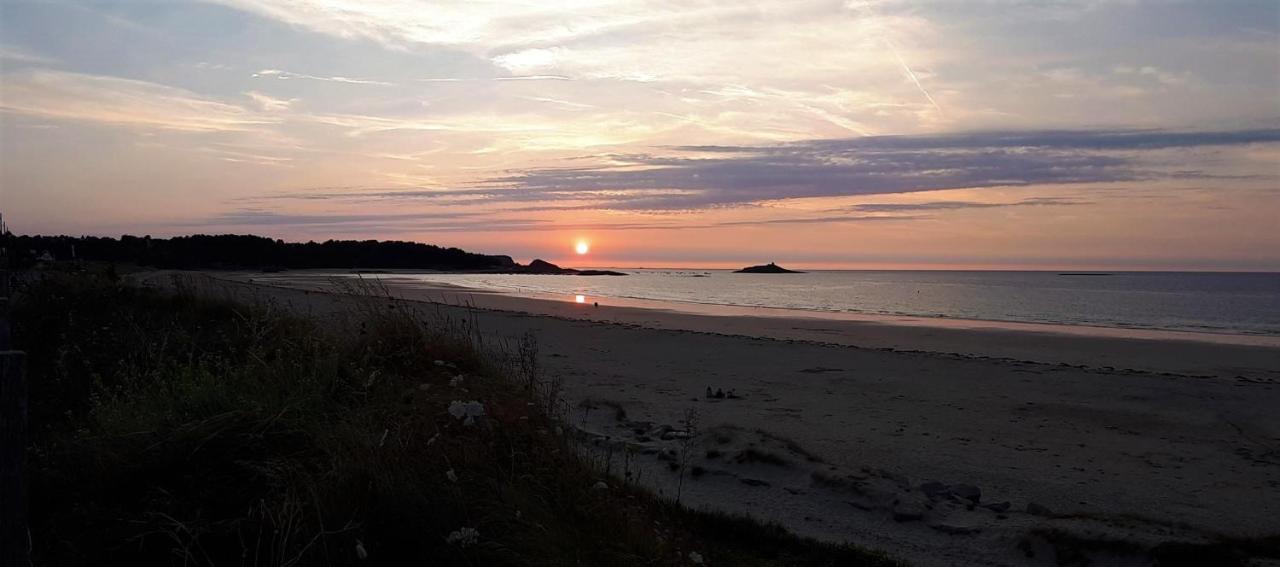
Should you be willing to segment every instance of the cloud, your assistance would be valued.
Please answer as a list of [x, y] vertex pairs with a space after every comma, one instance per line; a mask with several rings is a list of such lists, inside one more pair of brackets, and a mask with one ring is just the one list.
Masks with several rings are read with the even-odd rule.
[[555, 67], [560, 49], [533, 48], [496, 56], [491, 59], [494, 64], [517, 74], [527, 74]]
[[0, 100], [0, 111], [57, 119], [84, 121], [130, 126], [196, 132], [242, 131], [278, 121], [238, 106], [209, 99], [189, 91], [143, 81], [49, 70], [37, 70], [4, 74], [0, 79], [4, 84], [4, 96]]
[[255, 209], [242, 209], [221, 214], [193, 223], [197, 225], [232, 226], [278, 226], [301, 225], [335, 225], [381, 223], [433, 221], [476, 217], [480, 213], [468, 212], [394, 213], [386, 214], [375, 213], [367, 214], [314, 214], [284, 213]]
[[4, 45], [0, 45], [0, 61], [44, 65], [49, 65], [56, 64], [57, 60], [30, 52], [24, 49], [12, 46]]
[[569, 76], [559, 75], [517, 75], [513, 76], [496, 77], [492, 80], [499, 81], [569, 81], [573, 79]]
[[[754, 146], [683, 146], [652, 148], [656, 153], [581, 156], [568, 161], [596, 161], [588, 166], [526, 169], [460, 186], [428, 189], [387, 189], [368, 187], [319, 188], [311, 191], [260, 196], [255, 200], [427, 200], [441, 205], [491, 205], [506, 211], [565, 210], [670, 211], [732, 207], [793, 198], [845, 197], [1008, 186], [1101, 183], [1166, 179], [1222, 179], [1221, 175], [1194, 168], [1194, 154], [1179, 155], [1175, 169], [1150, 156], [1160, 150], [1199, 152], [1213, 147], [1280, 143], [1280, 128], [1205, 132], [1134, 130], [980, 132], [917, 136], [881, 136]], [[867, 213], [947, 210], [1018, 206], [1081, 205], [1088, 201], [1048, 197], [1005, 203], [938, 201], [922, 203], [875, 203], [852, 206], [849, 211]]]
[[288, 110], [297, 99], [281, 99], [272, 97], [256, 91], [250, 91], [245, 93], [260, 109], [266, 112], [275, 112]]
[[581, 103], [565, 100], [548, 97], [519, 96], [519, 99], [550, 104], [560, 107], [572, 110], [583, 110], [597, 108], [595, 105]]
[[258, 78], [273, 78], [283, 80], [289, 80], [300, 79], [351, 84], [362, 85], [395, 86], [395, 83], [375, 80], [351, 78], [339, 76], [320, 76], [296, 73], [275, 69], [264, 69], [254, 73], [253, 77]]
[[613, 156], [609, 162], [594, 166], [534, 169], [490, 180], [487, 185], [509, 189], [497, 199], [554, 200], [607, 197], [608, 209], [659, 210], [693, 209], [792, 198], [854, 196], [987, 187], [1114, 182], [1196, 175], [1196, 170], [1164, 171], [1142, 160], [1143, 151], [1280, 142], [1280, 128], [1213, 132], [1181, 132], [1149, 130], [986, 132], [917, 136], [879, 136], [834, 140], [817, 140], [767, 146], [686, 146], [673, 148], [675, 154]]
[[1091, 204], [1087, 201], [1063, 198], [1043, 197], [1024, 199], [1016, 202], [996, 203], [965, 201], [938, 201], [918, 203], [876, 203], [853, 205], [849, 210], [860, 212], [877, 212], [888, 213], [908, 211], [929, 211], [975, 209], [1027, 206], [1070, 206]]
[[[578, 78], [635, 81], [681, 80], [702, 83], [758, 84], [776, 78], [801, 76], [812, 84], [814, 71], [828, 77], [833, 71], [867, 78], [871, 69], [879, 70], [879, 79], [900, 88], [914, 99], [921, 98], [915, 86], [901, 74], [901, 50], [889, 50], [884, 40], [890, 36], [916, 37], [930, 29], [924, 20], [902, 12], [886, 15], [851, 9], [830, 0], [767, 0], [742, 4], [693, 3], [668, 1], [578, 0], [557, 3], [450, 0], [427, 3], [411, 0], [206, 0], [323, 34], [355, 41], [373, 41], [395, 51], [427, 51], [433, 48], [458, 49], [488, 60], [494, 67], [518, 74], [554, 74]], [[792, 33], [801, 26], [806, 34]]]

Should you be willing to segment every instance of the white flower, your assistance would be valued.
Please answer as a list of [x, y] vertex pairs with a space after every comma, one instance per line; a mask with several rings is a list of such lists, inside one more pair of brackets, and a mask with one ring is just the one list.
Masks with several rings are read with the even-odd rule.
[[446, 473], [446, 477], [452, 482], [456, 483], [458, 481], [458, 477], [453, 469], [449, 469]]
[[485, 409], [482, 403], [473, 400], [466, 402], [455, 400], [449, 406], [448, 411], [454, 418], [463, 420], [464, 425], [470, 426], [474, 424], [476, 418], [485, 416]]
[[689, 559], [692, 563], [700, 565], [703, 564], [703, 558], [700, 553], [694, 552], [689, 552]]
[[447, 543], [456, 544], [464, 548], [468, 547], [477, 543], [479, 537], [479, 533], [476, 529], [468, 527], [463, 527], [458, 530], [450, 533], [446, 539]]
[[437, 367], [442, 367], [446, 365], [445, 361], [441, 360], [435, 360], [433, 364]]
[[368, 554], [362, 542], [357, 538], [355, 545], [355, 550], [357, 557], [361, 560], [367, 559]]

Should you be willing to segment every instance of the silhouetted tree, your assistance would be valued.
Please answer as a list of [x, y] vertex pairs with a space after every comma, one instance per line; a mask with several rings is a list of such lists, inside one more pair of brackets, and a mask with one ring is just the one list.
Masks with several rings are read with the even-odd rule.
[[509, 256], [475, 254], [458, 249], [404, 241], [338, 241], [293, 243], [252, 235], [194, 235], [167, 239], [126, 235], [118, 239], [105, 237], [29, 236], [2, 234], [0, 238], [0, 246], [10, 251], [15, 266], [31, 265], [46, 252], [58, 260], [75, 259], [135, 264], [165, 268], [194, 269], [212, 268], [291, 269], [320, 268], [370, 269], [479, 269], [508, 267], [514, 264]]

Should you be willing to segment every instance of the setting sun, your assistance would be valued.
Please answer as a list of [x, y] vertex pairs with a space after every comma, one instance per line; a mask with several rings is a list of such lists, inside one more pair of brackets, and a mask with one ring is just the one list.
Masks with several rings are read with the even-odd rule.
[[575, 250], [577, 254], [582, 255], [587, 254], [590, 248], [588, 242], [584, 240], [579, 240], [575, 246]]

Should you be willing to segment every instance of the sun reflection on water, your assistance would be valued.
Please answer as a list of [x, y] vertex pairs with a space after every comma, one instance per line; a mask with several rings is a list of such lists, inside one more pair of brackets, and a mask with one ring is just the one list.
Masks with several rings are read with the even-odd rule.
[[586, 301], [586, 297], [585, 295], [577, 294], [579, 295], [575, 295], [575, 302], [581, 304], [585, 303]]

